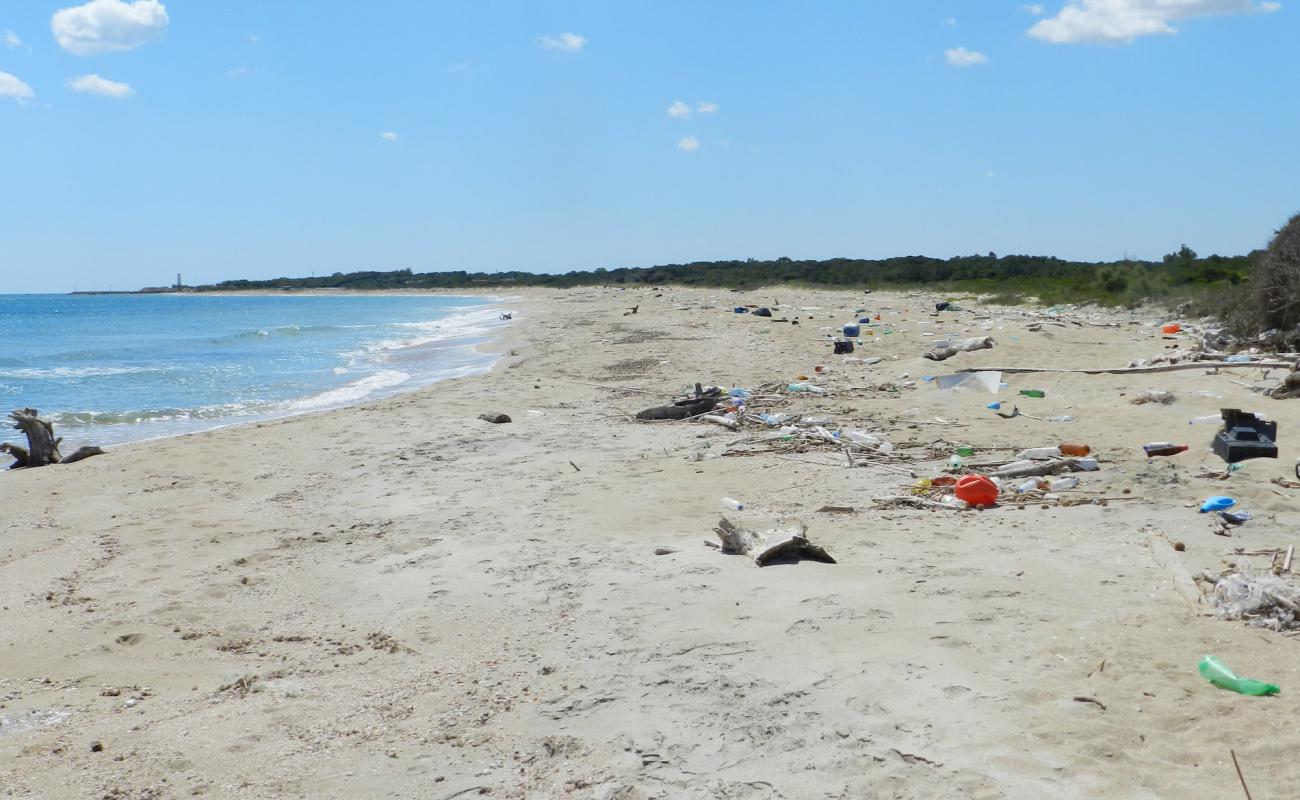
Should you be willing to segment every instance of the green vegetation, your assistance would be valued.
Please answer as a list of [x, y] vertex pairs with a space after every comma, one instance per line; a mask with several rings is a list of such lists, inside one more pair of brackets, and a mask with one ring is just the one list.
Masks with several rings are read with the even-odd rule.
[[506, 286], [567, 287], [597, 285], [630, 286], [680, 285], [748, 289], [780, 284], [840, 288], [897, 288], [928, 287], [942, 291], [994, 294], [994, 302], [1013, 303], [1032, 297], [1049, 304], [1093, 302], [1110, 305], [1131, 305], [1143, 302], [1178, 302], [1189, 300], [1215, 308], [1229, 292], [1245, 284], [1256, 255], [1202, 258], [1185, 245], [1158, 262], [1126, 261], [1105, 263], [1071, 262], [1052, 257], [990, 254], [941, 259], [916, 256], [876, 260], [839, 258], [820, 261], [786, 259], [700, 262], [625, 269], [577, 271], [560, 274], [536, 274], [518, 271], [495, 273], [443, 272], [415, 273], [410, 270], [352, 272], [312, 278], [281, 278], [263, 281], [236, 280], [195, 288], [199, 291], [326, 289], [381, 290], [442, 288], [465, 289]]
[[1271, 329], [1286, 332], [1296, 331], [1300, 323], [1300, 215], [1296, 215], [1277, 233], [1267, 249], [1258, 259], [1252, 282], [1255, 293], [1255, 303], [1251, 304], [1257, 311], [1253, 320], [1249, 320], [1245, 323], [1264, 330]]

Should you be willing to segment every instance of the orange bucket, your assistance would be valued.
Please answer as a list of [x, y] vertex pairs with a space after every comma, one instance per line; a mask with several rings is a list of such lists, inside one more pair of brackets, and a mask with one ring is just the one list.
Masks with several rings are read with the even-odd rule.
[[1161, 328], [1163, 334], [1178, 334], [1181, 330], [1181, 326], [1177, 323], [1168, 323]]
[[958, 480], [955, 489], [955, 494], [957, 498], [966, 502], [973, 506], [990, 506], [996, 503], [999, 493], [999, 486], [989, 478], [981, 475], [967, 475]]

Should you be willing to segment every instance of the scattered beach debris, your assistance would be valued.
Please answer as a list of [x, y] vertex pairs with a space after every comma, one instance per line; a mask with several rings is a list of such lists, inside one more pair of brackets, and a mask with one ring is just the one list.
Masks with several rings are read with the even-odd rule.
[[[1252, 627], [1264, 627], [1278, 632], [1300, 629], [1297, 617], [1300, 612], [1300, 587], [1293, 581], [1271, 573], [1259, 574], [1243, 562], [1234, 570], [1218, 576], [1203, 575], [1200, 580], [1213, 581], [1213, 593], [1211, 599], [1215, 616], [1221, 619], [1243, 621]], [[1276, 571], [1289, 574], [1290, 559], [1294, 552], [1293, 546], [1286, 551], [1272, 551], [1274, 563], [1281, 559]]]
[[756, 565], [760, 567], [781, 561], [809, 560], [831, 564], [837, 563], [823, 548], [810, 542], [806, 536], [806, 528], [801, 523], [797, 528], [764, 532], [751, 531], [735, 525], [724, 517], [713, 530], [722, 542], [721, 553], [732, 555], [746, 555], [752, 557]]
[[105, 450], [94, 446], [84, 446], [66, 457], [61, 455], [59, 448], [63, 437], [55, 437], [52, 423], [39, 418], [39, 412], [31, 407], [11, 411], [8, 416], [14, 423], [13, 428], [20, 431], [27, 437], [28, 448], [9, 443], [0, 443], [0, 453], [6, 453], [15, 459], [9, 469], [18, 469], [58, 464], [70, 464], [95, 455], [104, 454]]
[[1279, 686], [1253, 679], [1239, 677], [1217, 657], [1212, 655], [1206, 655], [1198, 665], [1198, 672], [1212, 684], [1220, 688], [1250, 696], [1266, 696], [1278, 694], [1280, 690]]
[[945, 341], [935, 342], [930, 351], [924, 354], [924, 358], [935, 361], [943, 361], [962, 352], [970, 352], [987, 349], [992, 349], [996, 343], [992, 337], [972, 337], [955, 344]]
[[1268, 394], [1272, 399], [1287, 399], [1300, 396], [1300, 361], [1291, 366], [1291, 370], [1284, 378], [1282, 384], [1270, 391]]
[[985, 391], [996, 394], [1001, 386], [1001, 373], [997, 371], [977, 370], [956, 374], [935, 376], [934, 383], [937, 389], [944, 391]]
[[1129, 401], [1131, 404], [1138, 405], [1151, 404], [1170, 405], [1177, 401], [1177, 397], [1173, 392], [1164, 390], [1148, 389], [1138, 396]]
[[503, 413], [485, 413], [479, 415], [478, 419], [495, 424], [511, 423], [512, 421], [511, 417]]
[[636, 419], [653, 421], [664, 420], [682, 420], [707, 414], [717, 405], [721, 397], [721, 388], [711, 387], [706, 391], [701, 384], [697, 383], [693, 393], [685, 397], [674, 400], [671, 404], [649, 408], [641, 411], [636, 415]]
[[1215, 454], [1230, 464], [1256, 458], [1278, 458], [1278, 448], [1276, 444], [1277, 432], [1277, 423], [1264, 420], [1256, 414], [1242, 411], [1238, 409], [1223, 409], [1221, 413], [1224, 427], [1215, 436], [1212, 442], [1212, 448]]

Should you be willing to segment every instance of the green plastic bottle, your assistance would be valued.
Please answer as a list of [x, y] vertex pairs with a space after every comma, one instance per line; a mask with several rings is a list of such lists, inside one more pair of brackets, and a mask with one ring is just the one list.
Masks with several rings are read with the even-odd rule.
[[1256, 696], [1265, 696], [1278, 694], [1281, 688], [1275, 685], [1248, 678], [1242, 678], [1237, 675], [1214, 655], [1207, 655], [1199, 662], [1198, 669], [1200, 674], [1215, 686], [1245, 695]]
[[1045, 391], [1034, 389], [1019, 390], [1019, 395], [1031, 398], [1045, 398]]

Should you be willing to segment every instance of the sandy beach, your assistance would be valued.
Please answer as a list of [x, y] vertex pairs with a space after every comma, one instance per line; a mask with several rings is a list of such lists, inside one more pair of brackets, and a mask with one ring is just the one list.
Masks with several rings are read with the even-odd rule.
[[[978, 306], [931, 315], [938, 296], [773, 288], [750, 292], [590, 289], [522, 292], [494, 371], [352, 408], [122, 447], [78, 464], [0, 474], [0, 797], [141, 800], [202, 796], [218, 798], [1165, 798], [1242, 796], [1232, 749], [1256, 800], [1294, 796], [1300, 772], [1288, 754], [1300, 741], [1288, 722], [1300, 684], [1296, 643], [1286, 635], [1208, 616], [1178, 591], [1177, 575], [1219, 569], [1232, 552], [1288, 547], [1299, 490], [1276, 485], [1299, 457], [1300, 405], [1249, 392], [1259, 370], [1186, 371], [1147, 375], [1005, 374], [1010, 390], [1044, 389], [1044, 399], [1016, 398], [1025, 416], [1004, 420], [985, 407], [991, 394], [943, 394], [922, 378], [972, 367], [1121, 367], [1168, 352], [1154, 313], [1071, 309], [1033, 331], [1043, 309]], [[806, 374], [827, 394], [789, 396], [780, 410], [879, 433], [897, 446], [899, 458], [850, 467], [836, 450], [721, 455], [748, 434], [698, 422], [636, 423], [626, 413], [666, 402], [696, 382], [733, 388], [789, 383]], [[1067, 496], [1078, 504], [1009, 504], [979, 512], [875, 506], [939, 471], [957, 444], [973, 447], [972, 461], [1010, 461], [1018, 448], [1084, 441], [1102, 462]], [[759, 531], [801, 524], [838, 562], [762, 567], [705, 545], [722, 514]], [[1280, 424], [1280, 459], [1252, 461], [1223, 481], [1224, 464], [1206, 450], [1214, 428], [1186, 422], [1228, 406], [1263, 411]], [[1248, 698], [1210, 686], [1195, 668], [1211, 652], [1243, 674], [1282, 685], [1280, 697]], [[847, 360], [825, 339], [863, 307], [886, 322]], [[1231, 495], [1255, 516], [1225, 539], [1196, 508], [1207, 495]], [[921, 355], [942, 334], [995, 337], [998, 346], [935, 363]], [[731, 305], [779, 303], [776, 316], [800, 316], [800, 326], [730, 313]], [[1139, 446], [1154, 439], [1191, 443], [1189, 453], [1148, 461]], [[1174, 405], [1129, 403], [1147, 388], [1175, 392]], [[477, 420], [485, 411], [509, 414], [510, 425]], [[748, 504], [737, 514], [721, 508], [724, 495]]]

